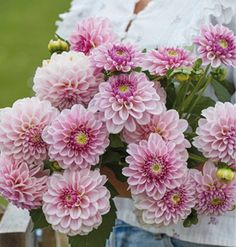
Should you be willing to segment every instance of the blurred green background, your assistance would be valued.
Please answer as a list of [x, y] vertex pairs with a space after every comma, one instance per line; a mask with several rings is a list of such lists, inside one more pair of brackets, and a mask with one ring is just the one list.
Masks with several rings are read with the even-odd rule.
[[[8, 106], [11, 106], [14, 101], [20, 98], [32, 95], [32, 81], [34, 74], [36, 68], [41, 65], [42, 59], [48, 58], [50, 55], [47, 49], [48, 41], [53, 37], [56, 30], [55, 22], [59, 19], [58, 15], [69, 10], [71, 0], [0, 0], [0, 108]], [[0, 197], [0, 204], [4, 203]]]
[[42, 60], [49, 57], [49, 53], [47, 50], [48, 41], [53, 38], [56, 28], [55, 23], [59, 14], [68, 11], [71, 0], [0, 0], [0, 108], [12, 105], [14, 101], [20, 98], [32, 95], [32, 80], [36, 68], [40, 65]]

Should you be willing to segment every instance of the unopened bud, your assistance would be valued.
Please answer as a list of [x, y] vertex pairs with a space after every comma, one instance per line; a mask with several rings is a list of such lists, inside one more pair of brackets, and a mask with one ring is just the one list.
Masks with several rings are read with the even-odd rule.
[[220, 81], [220, 82], [225, 80], [227, 75], [227, 71], [226, 68], [223, 67], [219, 67], [213, 70], [212, 71], [211, 73], [213, 78], [218, 81]]
[[179, 73], [175, 75], [175, 79], [180, 82], [186, 82], [189, 78], [189, 74]]
[[69, 44], [67, 42], [60, 39], [56, 39], [58, 40], [50, 40], [48, 46], [48, 50], [49, 50], [51, 54], [56, 53], [62, 53], [64, 51], [69, 51]]
[[216, 171], [216, 175], [220, 180], [227, 181], [231, 181], [235, 178], [235, 174], [233, 170], [229, 167], [224, 167], [222, 168], [218, 168], [217, 173]]

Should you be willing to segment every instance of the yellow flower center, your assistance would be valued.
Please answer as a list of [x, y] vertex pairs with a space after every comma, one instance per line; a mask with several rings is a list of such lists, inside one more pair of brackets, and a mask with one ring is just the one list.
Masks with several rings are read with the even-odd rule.
[[67, 195], [66, 194], [65, 199], [67, 202], [71, 202], [72, 200], [72, 199], [71, 195]]
[[42, 139], [41, 138], [40, 134], [36, 134], [38, 135], [33, 136], [31, 140], [32, 140], [32, 142], [36, 143], [41, 142]]
[[157, 133], [162, 136], [163, 134], [162, 128], [161, 130], [158, 126], [156, 128], [155, 126], [154, 132]]
[[181, 200], [181, 198], [179, 194], [175, 194], [171, 197], [171, 200], [174, 204], [178, 204]]
[[88, 137], [85, 133], [81, 132], [80, 132], [76, 135], [75, 139], [77, 144], [82, 145], [86, 145], [88, 141]]
[[126, 53], [122, 50], [117, 50], [116, 53], [118, 56], [122, 56]]
[[129, 87], [126, 85], [122, 85], [118, 86], [119, 91], [122, 93], [124, 93], [128, 91]]
[[224, 49], [228, 47], [228, 43], [225, 39], [221, 39], [220, 41], [219, 39], [219, 43], [220, 47]]
[[156, 174], [159, 174], [161, 171], [161, 164], [160, 163], [156, 163], [152, 165], [151, 168], [152, 172]]
[[222, 202], [223, 201], [219, 198], [215, 198], [211, 201], [212, 205], [215, 205], [216, 206], [221, 204]]
[[169, 56], [174, 57], [178, 55], [178, 52], [174, 50], [169, 50], [168, 53]]

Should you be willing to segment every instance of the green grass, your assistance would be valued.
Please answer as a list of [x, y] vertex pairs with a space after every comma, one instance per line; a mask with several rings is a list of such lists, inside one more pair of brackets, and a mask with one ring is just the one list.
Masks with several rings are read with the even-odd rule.
[[[0, 108], [13, 105], [12, 104], [15, 100], [32, 95], [32, 80], [35, 70], [41, 63], [42, 59], [49, 57], [49, 53], [47, 50], [48, 41], [53, 37], [56, 29], [55, 24], [59, 14], [68, 10], [70, 5], [70, 0], [0, 0]], [[2, 198], [0, 198], [0, 204], [6, 205], [6, 201]]]
[[14, 101], [20, 98], [32, 95], [32, 80], [35, 70], [41, 63], [42, 59], [50, 57], [47, 48], [48, 41], [53, 37], [56, 29], [55, 25], [55, 21], [58, 20], [58, 14], [67, 11], [70, 5], [70, 0], [0, 0], [0, 108], [2, 107], [11, 106]]

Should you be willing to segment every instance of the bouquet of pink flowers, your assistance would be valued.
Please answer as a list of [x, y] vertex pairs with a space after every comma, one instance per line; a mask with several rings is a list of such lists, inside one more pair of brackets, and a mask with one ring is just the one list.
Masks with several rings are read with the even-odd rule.
[[29, 210], [36, 229], [50, 225], [55, 230], [68, 235], [72, 247], [86, 240], [87, 246], [94, 246], [95, 237], [98, 246], [103, 245], [115, 221], [115, 209], [112, 199], [119, 191], [103, 172], [109, 170], [120, 181], [127, 183], [141, 224], [147, 224], [157, 226], [182, 223], [187, 227], [198, 223], [198, 215], [219, 216], [233, 210], [236, 204], [236, 105], [229, 102], [234, 90], [233, 85], [226, 79], [227, 73], [226, 67], [236, 67], [236, 39], [232, 31], [221, 25], [202, 27], [201, 32], [193, 41], [193, 46], [189, 50], [177, 47], [163, 47], [153, 50], [141, 50], [133, 44], [121, 42], [113, 31], [109, 20], [101, 18], [89, 18], [81, 21], [68, 42], [60, 38], [49, 43], [49, 49], [52, 54], [51, 58], [43, 61], [43, 65], [36, 70], [33, 88], [36, 97], [22, 99], [15, 102], [11, 108], [5, 108], [0, 111], [0, 193], [17, 207]]

